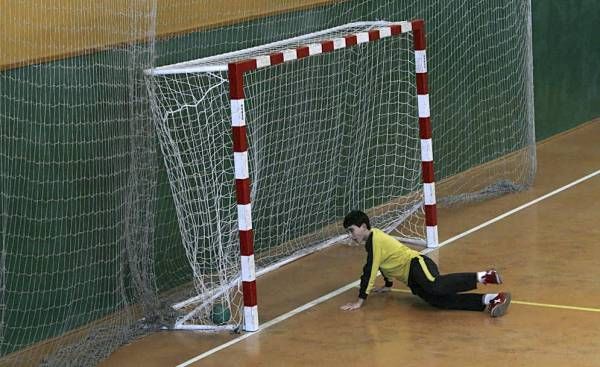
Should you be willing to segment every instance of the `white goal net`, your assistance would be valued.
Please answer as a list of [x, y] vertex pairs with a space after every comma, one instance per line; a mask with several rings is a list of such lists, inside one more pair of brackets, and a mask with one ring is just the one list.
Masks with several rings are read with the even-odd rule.
[[[351, 209], [360, 208], [370, 213], [375, 226], [389, 230], [396, 229], [397, 235], [409, 241], [423, 242], [425, 237], [421, 169], [421, 152], [415, 78], [415, 59], [411, 32], [367, 43], [369, 30], [390, 29], [386, 22], [356, 23], [249, 49], [150, 70], [156, 126], [168, 173], [186, 253], [194, 274], [194, 282], [200, 304], [191, 309], [183, 321], [210, 325], [210, 305], [214, 302], [227, 303], [234, 312], [231, 325], [239, 323], [241, 315], [236, 313], [240, 278], [238, 227], [234, 179], [228, 63], [257, 59], [259, 68], [244, 75], [249, 174], [251, 185], [252, 220], [255, 236], [255, 260], [258, 272], [309, 251], [344, 233], [339, 220]], [[294, 61], [266, 67], [260, 67], [274, 52]], [[345, 47], [345, 37], [358, 34], [357, 46]], [[331, 40], [332, 52], [322, 53], [322, 43]], [[296, 49], [305, 47], [306, 58], [297, 59]], [[196, 303], [182, 303], [178, 307], [188, 306]]]

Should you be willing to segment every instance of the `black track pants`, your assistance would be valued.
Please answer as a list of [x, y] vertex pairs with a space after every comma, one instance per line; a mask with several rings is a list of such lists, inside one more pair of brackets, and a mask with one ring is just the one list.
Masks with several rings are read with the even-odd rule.
[[437, 266], [431, 259], [426, 256], [422, 256], [412, 259], [410, 266], [408, 281], [408, 285], [413, 293], [421, 298], [431, 305], [439, 308], [448, 309], [482, 311], [486, 308], [482, 301], [482, 294], [458, 294], [461, 292], [472, 290], [477, 288], [477, 282], [476, 273], [457, 273], [440, 275]]

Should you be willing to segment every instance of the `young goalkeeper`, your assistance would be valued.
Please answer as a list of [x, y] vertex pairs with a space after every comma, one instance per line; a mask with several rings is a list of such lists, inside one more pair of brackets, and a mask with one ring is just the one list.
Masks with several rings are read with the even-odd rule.
[[[390, 278], [395, 278], [408, 285], [411, 291], [431, 305], [439, 308], [478, 311], [486, 311], [493, 317], [498, 317], [505, 314], [511, 301], [511, 295], [507, 292], [492, 294], [458, 293], [476, 289], [478, 283], [485, 284], [502, 284], [501, 278], [497, 271], [493, 269], [475, 273], [459, 273], [440, 275], [437, 266], [431, 259], [404, 245], [379, 229], [371, 228], [368, 216], [360, 211], [352, 211], [346, 215], [343, 225], [349, 232], [353, 240], [360, 244], [364, 243], [367, 254], [367, 260], [360, 281], [360, 288], [357, 301], [340, 306], [344, 310], [354, 310], [360, 308], [371, 291], [378, 293], [390, 291], [393, 284]], [[373, 288], [378, 269], [382, 274], [386, 284], [380, 288]]]

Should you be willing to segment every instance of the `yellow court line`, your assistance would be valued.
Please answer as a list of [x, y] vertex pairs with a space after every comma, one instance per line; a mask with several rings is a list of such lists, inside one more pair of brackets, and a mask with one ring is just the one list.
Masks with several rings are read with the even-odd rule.
[[573, 306], [561, 305], [547, 304], [530, 302], [520, 301], [511, 301], [511, 303], [518, 304], [534, 306], [550, 308], [564, 309], [571, 310], [583, 311], [592, 312], [600, 312], [600, 309], [594, 308], [590, 308]]
[[[596, 308], [590, 308], [573, 306], [561, 305], [549, 304], [520, 301], [512, 300], [511, 303], [514, 304], [518, 304], [532, 306], [551, 308], [582, 311], [593, 312], [600, 312], [600, 309]], [[409, 290], [397, 289], [392, 288], [391, 291], [396, 292], [407, 293], [411, 293]]]

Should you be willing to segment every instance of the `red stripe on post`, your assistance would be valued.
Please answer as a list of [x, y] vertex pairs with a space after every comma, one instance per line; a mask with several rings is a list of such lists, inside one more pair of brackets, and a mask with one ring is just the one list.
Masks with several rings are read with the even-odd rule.
[[248, 150], [246, 127], [244, 126], [232, 126], [233, 142], [233, 152], [244, 152]]
[[230, 99], [244, 99], [243, 80], [243, 73], [247, 71], [254, 70], [257, 68], [256, 60], [252, 59], [228, 64], [228, 77], [230, 84]]
[[428, 94], [428, 74], [426, 73], [416, 73], [417, 93], [418, 94], [423, 95]]
[[413, 38], [414, 47], [415, 51], [425, 50], [425, 39], [424, 35], [422, 31], [415, 31], [414, 34], [414, 40]]
[[240, 71], [237, 63], [230, 63], [228, 66], [228, 76], [230, 87], [230, 99], [244, 99], [243, 77], [243, 73]]
[[235, 182], [236, 192], [237, 204], [245, 205], [250, 203], [250, 177], [245, 179], [236, 179]]
[[437, 224], [437, 214], [436, 205], [425, 205], [425, 221], [427, 226], [436, 226]]
[[301, 47], [296, 49], [297, 56], [297, 60], [298, 59], [304, 58], [309, 56], [309, 49], [306, 45], [305, 47]]
[[422, 19], [416, 19], [412, 21], [411, 22], [413, 31], [414, 30], [424, 30], [424, 20]]
[[330, 52], [334, 50], [334, 43], [332, 40], [328, 40], [321, 43], [323, 53], [328, 52]]
[[254, 59], [248, 59], [250, 60], [246, 60], [238, 62], [239, 66], [241, 72], [244, 73], [248, 71], [256, 70], [257, 68], [257, 61]]
[[368, 32], [369, 37], [369, 41], [375, 41], [380, 39], [380, 31], [378, 30], [373, 30]]
[[432, 130], [429, 116], [424, 118], [419, 118], [419, 131], [420, 139], [431, 139], [432, 135]]
[[253, 237], [253, 230], [246, 230], [244, 231], [240, 230], [239, 232], [240, 244], [240, 254], [243, 256], [250, 256], [254, 254]]
[[357, 39], [356, 35], [352, 35], [350, 36], [346, 36], [345, 39], [346, 47], [349, 47], [357, 44]]
[[426, 161], [422, 162], [422, 173], [423, 183], [432, 183], [434, 182], [434, 178], [433, 161], [425, 162]]
[[242, 281], [243, 288], [243, 292], [244, 306], [252, 307], [257, 305], [256, 281], [252, 281], [248, 282], [244, 281], [243, 283]]
[[391, 31], [391, 35], [393, 36], [397, 36], [401, 34], [402, 32], [402, 30], [401, 25], [394, 25], [390, 26]]
[[280, 64], [284, 62], [284, 58], [283, 53], [279, 52], [280, 53], [275, 53], [270, 55], [270, 59], [271, 65], [275, 65]]
[[412, 22], [413, 26], [413, 35], [414, 33], [413, 39], [414, 47], [415, 51], [424, 50], [426, 49], [425, 28], [423, 20], [417, 20]]

